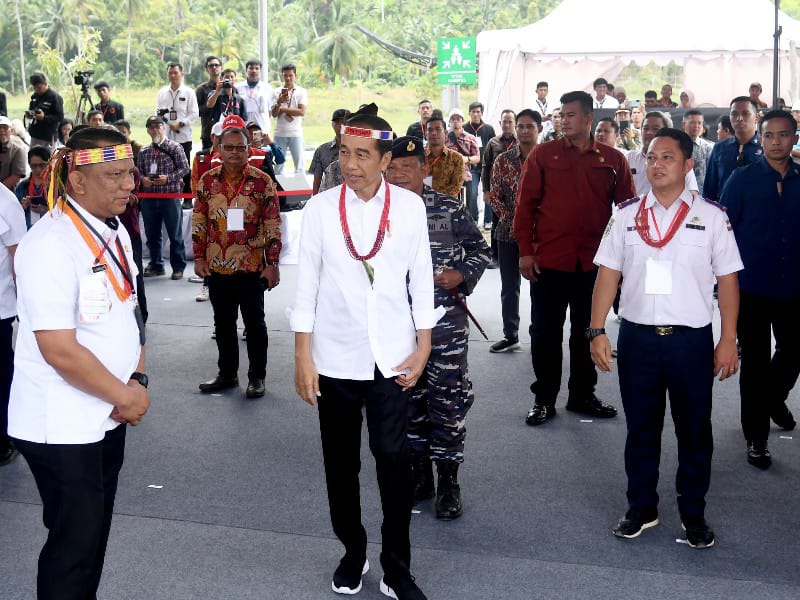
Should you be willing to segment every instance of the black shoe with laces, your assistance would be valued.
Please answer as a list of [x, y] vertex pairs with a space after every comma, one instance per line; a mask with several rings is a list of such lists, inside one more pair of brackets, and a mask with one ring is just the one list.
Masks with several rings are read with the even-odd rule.
[[772, 464], [771, 454], [768, 448], [766, 440], [762, 441], [747, 441], [747, 459], [748, 463], [761, 469], [764, 470], [768, 469]]
[[653, 527], [659, 524], [657, 508], [653, 507], [649, 508], [630, 508], [612, 531], [615, 536], [629, 539], [637, 537], [646, 529]]
[[353, 595], [358, 593], [362, 587], [362, 576], [368, 572], [369, 568], [369, 563], [367, 559], [355, 558], [345, 555], [341, 560], [339, 565], [334, 573], [331, 585], [334, 592], [346, 595]]
[[0, 466], [4, 466], [10, 463], [19, 456], [19, 452], [10, 443], [0, 449]]
[[713, 531], [702, 516], [698, 517], [682, 517], [682, 527], [685, 532], [688, 545], [693, 548], [700, 549], [709, 548], [715, 545], [715, 535]]
[[781, 428], [787, 431], [791, 431], [797, 426], [793, 415], [784, 402], [783, 402], [773, 409], [771, 416], [772, 421]]
[[592, 394], [589, 398], [582, 400], [569, 399], [566, 406], [567, 411], [575, 412], [598, 418], [612, 418], [617, 416], [617, 409], [613, 406], [602, 401]]
[[383, 595], [396, 600], [427, 600], [427, 597], [416, 584], [414, 577], [409, 574], [402, 576], [391, 576], [385, 573], [380, 582], [380, 590]]
[[490, 353], [500, 353], [513, 351], [519, 349], [520, 347], [518, 340], [510, 340], [504, 338], [490, 346]]
[[556, 416], [556, 409], [553, 405], [534, 404], [527, 414], [525, 421], [528, 426], [539, 426]]

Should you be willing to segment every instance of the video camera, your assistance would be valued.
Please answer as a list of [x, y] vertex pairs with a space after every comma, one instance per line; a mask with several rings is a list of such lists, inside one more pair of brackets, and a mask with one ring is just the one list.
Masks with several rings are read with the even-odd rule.
[[92, 70], [85, 71], [77, 71], [74, 76], [73, 79], [75, 85], [80, 85], [84, 91], [88, 90], [89, 86], [92, 84], [94, 71]]

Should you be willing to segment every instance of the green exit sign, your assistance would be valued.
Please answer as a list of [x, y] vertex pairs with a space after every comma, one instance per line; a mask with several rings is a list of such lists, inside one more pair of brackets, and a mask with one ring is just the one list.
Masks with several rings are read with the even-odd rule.
[[437, 38], [437, 55], [438, 83], [443, 85], [466, 84], [476, 84], [476, 38], [471, 37], [467, 38]]

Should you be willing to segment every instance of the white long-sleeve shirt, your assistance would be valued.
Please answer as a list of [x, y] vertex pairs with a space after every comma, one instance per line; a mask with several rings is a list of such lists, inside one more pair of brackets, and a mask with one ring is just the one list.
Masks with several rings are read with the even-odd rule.
[[[418, 195], [390, 184], [389, 227], [380, 250], [368, 263], [374, 268], [374, 282], [371, 286], [364, 264], [351, 257], [346, 247], [339, 214], [340, 185], [310, 198], [304, 210], [300, 246], [296, 295], [290, 318], [292, 331], [312, 333], [312, 357], [319, 374], [340, 379], [373, 380], [375, 364], [386, 378], [397, 375], [393, 368], [402, 363], [416, 348], [416, 330], [432, 329], [440, 315], [434, 308], [432, 267], [425, 208]], [[382, 181], [377, 194], [366, 203], [347, 188], [345, 201], [348, 225], [356, 251], [363, 256], [369, 252], [376, 238], [385, 199], [385, 185]]]
[[158, 91], [156, 105], [157, 109], [167, 109], [175, 111], [176, 119], [170, 119], [170, 113], [165, 114], [164, 117], [169, 125], [180, 122], [184, 124], [177, 133], [168, 128], [167, 138], [181, 144], [192, 140], [192, 123], [200, 118], [195, 92], [187, 86], [182, 84], [174, 91], [169, 84]]

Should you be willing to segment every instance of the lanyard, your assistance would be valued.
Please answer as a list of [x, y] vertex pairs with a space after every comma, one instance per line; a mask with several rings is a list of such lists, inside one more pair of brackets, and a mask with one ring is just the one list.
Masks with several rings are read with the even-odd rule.
[[385, 181], [385, 199], [378, 230], [375, 241], [371, 250], [367, 255], [359, 255], [354, 246], [347, 221], [346, 206], [346, 184], [342, 184], [339, 205], [340, 222], [346, 245], [349, 253], [354, 260], [365, 261], [374, 257], [381, 248], [386, 233], [389, 229], [390, 225], [388, 217], [390, 205], [390, 192], [388, 182]]
[[442, 157], [444, 154], [444, 152], [441, 153], [443, 154], [441, 154], [433, 160], [432, 164], [430, 164], [429, 168], [432, 174], [434, 168], [437, 163]]
[[[652, 207], [649, 209], [645, 209], [647, 195], [646, 195], [636, 216], [637, 225], [637, 229], [641, 238], [647, 245], [657, 248], [663, 248], [674, 237], [689, 211], [690, 207], [688, 204], [679, 199], [680, 205], [669, 226], [666, 235], [662, 236]], [[652, 217], [654, 226], [659, 237], [659, 240], [653, 240], [649, 233], [648, 211]]]
[[42, 195], [41, 193], [43, 189], [43, 185], [38, 185], [38, 186], [34, 184], [32, 175], [29, 180], [28, 189], [28, 196], [32, 197], [33, 196]]
[[[70, 210], [66, 212], [86, 244], [95, 255], [95, 265], [102, 264], [106, 267], [105, 273], [120, 301], [126, 301], [133, 292], [133, 282], [128, 261], [118, 237], [115, 241], [118, 252], [122, 260], [122, 264], [108, 246], [108, 243], [74, 207], [67, 200], [66, 205]], [[113, 272], [106, 263], [101, 261], [106, 250], [124, 278], [121, 286]], [[103, 241], [103, 249], [98, 245], [97, 240]]]
[[229, 200], [232, 199], [236, 202], [236, 207], [238, 207], [238, 198], [248, 178], [246, 172], [248, 168], [249, 164], [249, 157], [248, 160], [248, 165], [246, 165], [242, 171], [243, 177], [237, 189], [234, 190], [234, 187], [232, 182], [229, 178], [227, 174], [223, 173], [224, 179], [226, 184], [228, 188], [233, 194]]

